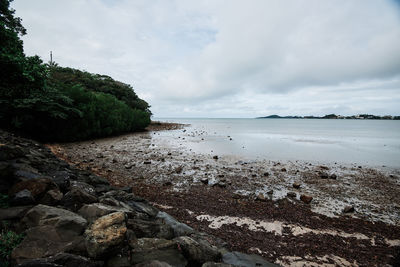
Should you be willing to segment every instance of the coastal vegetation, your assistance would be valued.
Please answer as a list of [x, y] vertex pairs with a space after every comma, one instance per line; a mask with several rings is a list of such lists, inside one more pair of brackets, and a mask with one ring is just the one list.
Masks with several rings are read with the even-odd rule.
[[400, 116], [394, 116], [388, 115], [382, 116], [367, 114], [362, 114], [349, 116], [345, 116], [333, 114], [326, 114], [328, 115], [320, 116], [287, 116], [271, 115], [263, 117], [258, 117], [258, 119], [276, 119], [280, 118], [287, 119], [357, 119], [376, 120], [400, 120]]
[[50, 141], [71, 141], [105, 136], [144, 129], [150, 122], [151, 114], [148, 103], [137, 96], [131, 86], [114, 80], [106, 75], [93, 74], [70, 68], [63, 68], [52, 62], [46, 64], [37, 56], [28, 57], [24, 54], [23, 43], [20, 37], [27, 33], [19, 18], [14, 16], [15, 10], [10, 8], [10, 0], [1, 1], [0, 10], [0, 67], [1, 71], [0, 76], [0, 122], [3, 128], [23, 133], [41, 140]]

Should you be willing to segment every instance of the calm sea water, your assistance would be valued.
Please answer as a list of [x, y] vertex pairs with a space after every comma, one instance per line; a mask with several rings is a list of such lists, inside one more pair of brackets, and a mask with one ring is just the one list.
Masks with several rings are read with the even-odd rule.
[[356, 164], [374, 166], [400, 167], [400, 121], [376, 120], [327, 120], [293, 119], [182, 119], [160, 118], [156, 120], [189, 124], [184, 134], [182, 130], [176, 131], [163, 131], [158, 138], [163, 138], [198, 153], [209, 153], [221, 155], [231, 155], [251, 159], [286, 160], [297, 160], [327, 163], [335, 163]]

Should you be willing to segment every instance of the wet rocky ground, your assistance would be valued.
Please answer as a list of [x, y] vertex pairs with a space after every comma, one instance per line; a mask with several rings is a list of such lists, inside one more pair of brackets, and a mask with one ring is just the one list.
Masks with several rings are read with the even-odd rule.
[[183, 126], [173, 125], [173, 140], [166, 139], [159, 130], [167, 130], [170, 126], [163, 124], [153, 125], [150, 131], [85, 142], [48, 145], [55, 154], [81, 169], [88, 170], [108, 179], [112, 185], [132, 187], [135, 194], [147, 199], [160, 209], [166, 211], [195, 229], [212, 234], [227, 242], [230, 249], [259, 254], [267, 260], [286, 266], [382, 266], [399, 264], [400, 242], [400, 170], [385, 167], [373, 168], [366, 166], [333, 164], [324, 165], [300, 161], [289, 162], [262, 160], [247, 160], [232, 156], [194, 153], [181, 144], [193, 138], [202, 140], [198, 133], [188, 132]]
[[258, 255], [231, 251], [221, 239], [199, 231], [177, 220], [169, 214], [160, 210], [143, 198], [132, 192], [132, 187], [119, 187], [111, 185], [109, 181], [86, 170], [80, 170], [58, 158], [46, 147], [32, 140], [21, 138], [5, 131], [0, 131], [0, 266], [38, 267], [81, 267], [125, 267], [136, 266], [140, 267], [199, 266], [208, 267], [219, 266], [257, 266], [276, 267]]

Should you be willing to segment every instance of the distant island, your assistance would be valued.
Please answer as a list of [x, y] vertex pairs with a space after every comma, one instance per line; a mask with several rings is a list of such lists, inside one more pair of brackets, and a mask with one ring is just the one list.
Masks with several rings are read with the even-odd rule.
[[370, 120], [400, 120], [400, 116], [393, 116], [389, 115], [381, 116], [366, 114], [362, 114], [350, 116], [345, 116], [333, 114], [327, 114], [329, 115], [321, 116], [287, 116], [271, 115], [263, 117], [257, 117], [257, 119], [343, 119]]

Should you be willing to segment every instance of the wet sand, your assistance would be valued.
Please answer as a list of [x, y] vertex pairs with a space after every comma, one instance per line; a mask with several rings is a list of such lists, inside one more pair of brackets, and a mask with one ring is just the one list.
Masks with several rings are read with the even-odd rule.
[[[365, 166], [321, 165], [301, 161], [283, 162], [265, 160], [247, 161], [238, 157], [207, 154], [196, 154], [180, 145], [180, 141], [193, 135], [185, 130], [183, 125], [152, 124], [150, 131], [85, 142], [51, 145], [51, 149], [60, 157], [81, 168], [90, 170], [105, 177], [116, 186], [132, 186], [135, 193], [146, 198], [160, 209], [166, 211], [180, 220], [201, 231], [213, 234], [226, 242], [230, 249], [259, 254], [268, 260], [286, 266], [382, 266], [400, 261], [400, 170], [385, 168], [369, 168]], [[170, 129], [176, 131], [179, 141], [162, 138], [162, 131]], [[302, 194], [313, 197], [308, 205], [299, 199]], [[355, 212], [343, 213], [346, 207], [353, 207]]]

